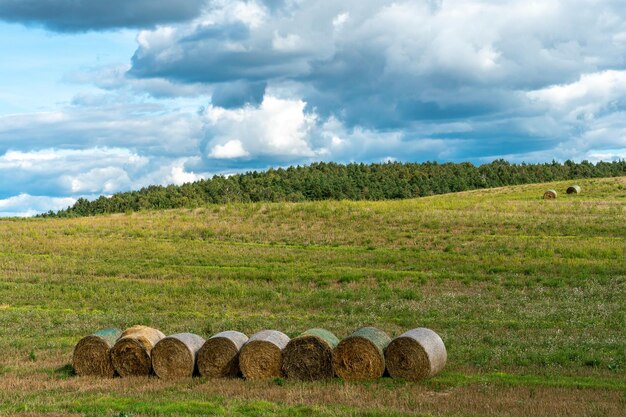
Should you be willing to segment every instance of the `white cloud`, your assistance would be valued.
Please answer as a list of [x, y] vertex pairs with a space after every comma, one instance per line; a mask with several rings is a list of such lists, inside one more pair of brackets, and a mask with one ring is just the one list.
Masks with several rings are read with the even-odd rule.
[[0, 149], [67, 148], [81, 148], [98, 147], [119, 148], [138, 147], [149, 148], [151, 152], [167, 153], [178, 156], [197, 148], [201, 135], [202, 123], [196, 112], [204, 100], [183, 98], [166, 103], [159, 101], [154, 101], [121, 92], [78, 96], [76, 105], [64, 107], [57, 112], [43, 113], [17, 114], [0, 116]]
[[230, 140], [222, 145], [215, 145], [209, 154], [210, 157], [220, 159], [226, 159], [239, 158], [249, 156], [249, 153], [245, 150], [241, 141], [237, 140]]
[[121, 148], [101, 148], [97, 147], [86, 149], [58, 149], [50, 148], [32, 151], [8, 151], [0, 157], [0, 170], [17, 170], [37, 172], [53, 173], [65, 170], [74, 171], [80, 171], [93, 166], [94, 163], [107, 165], [112, 164], [141, 167], [148, 162], [147, 158], [141, 156], [127, 149]]
[[[213, 0], [195, 19], [139, 32], [135, 55], [98, 69], [85, 65], [63, 78], [82, 90], [68, 105], [61, 104], [47, 112], [0, 115], [0, 198], [11, 198], [19, 193], [61, 195], [110, 193], [155, 184], [181, 184], [219, 173], [322, 160], [342, 161], [421, 160], [488, 160], [506, 153], [511, 160], [591, 159], [620, 157], [626, 147], [626, 75], [623, 69], [626, 26], [626, 10], [619, 1], [575, 0], [567, 1], [411, 0]], [[14, 93], [1, 99], [11, 101]]]
[[582, 158], [591, 161], [589, 162], [609, 161], [622, 160], [626, 160], [626, 147], [621, 149], [607, 149], [600, 151], [596, 151], [592, 150], [588, 152], [586, 158]]
[[538, 161], [556, 159], [589, 160], [593, 161], [618, 159], [624, 156], [623, 150], [626, 146], [626, 71], [609, 70], [583, 74], [578, 79], [570, 83], [554, 85], [531, 91], [526, 93], [532, 109], [542, 116], [527, 120], [528, 132], [547, 137], [551, 142], [547, 149], [533, 152], [507, 155], [512, 160]]
[[309, 135], [316, 122], [316, 114], [304, 112], [306, 103], [300, 100], [282, 99], [266, 94], [261, 104], [257, 107], [247, 106], [240, 109], [229, 110], [215, 107], [209, 107], [206, 112], [208, 133], [211, 137], [209, 156], [217, 158], [236, 158], [250, 155], [257, 156], [275, 156], [310, 157], [315, 155], [315, 151], [311, 147], [309, 141]]
[[186, 157], [173, 160], [165, 158], [157, 158], [151, 162], [149, 170], [144, 170], [141, 175], [134, 176], [132, 188], [137, 189], [153, 185], [171, 185], [169, 184], [179, 185], [200, 180], [212, 176], [209, 172], [189, 170], [189, 166], [200, 166], [202, 158], [197, 155], [192, 157]]
[[185, 171], [183, 164], [176, 164], [171, 167], [171, 173], [169, 177], [167, 177], [167, 184], [181, 185], [185, 183], [189, 183], [197, 181], [203, 179], [204, 177], [193, 172], [189, 172]]
[[572, 83], [552, 86], [526, 93], [530, 99], [548, 104], [553, 110], [566, 113], [571, 120], [582, 117], [588, 119], [593, 118], [597, 113], [620, 100], [626, 103], [626, 71], [609, 70], [595, 73], [584, 74], [576, 81]]
[[4, 199], [0, 199], [0, 217], [29, 217], [39, 213], [51, 210], [60, 210], [72, 205], [77, 201], [73, 198], [68, 197], [62, 198], [58, 198], [43, 196], [34, 196], [24, 193]]
[[275, 50], [282, 51], [297, 51], [301, 43], [301, 37], [295, 34], [289, 34], [282, 37], [276, 30], [272, 41], [272, 45]]
[[149, 48], [162, 48], [166, 46], [171, 43], [174, 38], [175, 33], [176, 33], [174, 28], [170, 26], [161, 26], [157, 28], [149, 31], [145, 30], [138, 33], [137, 38], [137, 42], [140, 47]]
[[107, 194], [134, 189], [153, 184], [179, 184], [198, 180], [206, 176], [185, 170], [185, 164], [194, 158], [170, 159], [156, 156], [150, 157], [137, 154], [129, 149], [119, 148], [58, 149], [50, 148], [31, 152], [17, 151], [9, 151], [0, 157], [0, 189], [10, 192], [13, 188], [19, 189], [29, 185], [32, 190], [35, 184], [41, 187], [40, 193], [51, 189], [58, 193], [75, 196], [80, 195]]
[[111, 167], [97, 168], [92, 169], [87, 172], [76, 175], [67, 175], [62, 177], [62, 181], [68, 184], [72, 194], [100, 193], [109, 194], [122, 190], [126, 190], [131, 188], [132, 182], [127, 172], [123, 168], [112, 166]]
[[[448, 160], [456, 157], [457, 146], [461, 145], [463, 141], [452, 139], [441, 139], [429, 137], [430, 128], [424, 127], [424, 132], [409, 140], [405, 137], [405, 133], [400, 129], [383, 132], [361, 127], [347, 127], [336, 118], [332, 117], [317, 125], [318, 126], [314, 136], [319, 137], [317, 152], [323, 159], [347, 162], [372, 161], [386, 161], [391, 159], [399, 161], [414, 161], [417, 154], [420, 160]], [[454, 132], [455, 127], [449, 128]]]
[[335, 29], [338, 30], [342, 28], [348, 21], [350, 17], [350, 15], [348, 12], [344, 12], [339, 14], [333, 19], [332, 23]]
[[225, 3], [227, 12], [231, 19], [239, 20], [253, 28], [260, 26], [264, 22], [267, 17], [267, 14], [263, 7], [254, 1], [230, 1]]

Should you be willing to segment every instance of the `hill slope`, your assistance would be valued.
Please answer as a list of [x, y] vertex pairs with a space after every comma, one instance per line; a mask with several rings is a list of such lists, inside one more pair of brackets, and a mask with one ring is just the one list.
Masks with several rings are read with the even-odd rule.
[[[581, 195], [560, 195], [556, 201], [542, 201], [540, 197], [548, 186], [562, 192], [569, 182], [509, 187], [397, 201], [363, 202], [247, 203], [69, 219], [0, 220], [0, 412], [113, 414], [122, 412], [188, 415], [216, 414], [221, 415], [409, 415], [413, 413], [440, 415], [623, 415], [626, 368], [625, 314], [626, 284], [626, 178], [580, 180]], [[249, 334], [264, 328], [277, 328], [292, 336], [311, 327], [326, 327], [342, 338], [360, 325], [377, 325], [394, 336], [411, 327], [428, 326], [441, 334], [450, 352], [446, 371], [427, 383], [411, 384], [386, 379], [373, 383], [320, 383], [216, 381], [101, 380], [69, 376], [67, 365], [78, 338], [104, 326], [124, 327], [137, 323], [153, 325], [168, 334], [187, 330], [207, 336], [224, 329], [237, 329]]]
[[179, 186], [151, 186], [137, 191], [118, 193], [108, 197], [102, 196], [92, 202], [81, 197], [73, 206], [55, 213], [50, 212], [42, 216], [70, 217], [155, 209], [186, 208], [201, 207], [211, 203], [303, 201], [336, 200], [380, 200], [409, 198], [493, 187], [573, 179], [622, 176], [626, 175], [626, 161], [600, 162], [596, 164], [571, 162], [542, 164], [511, 164], [503, 160], [498, 160], [477, 167], [469, 163], [451, 163], [439, 164], [435, 162], [417, 163], [355, 164], [317, 163], [309, 166], [245, 173], [226, 177], [220, 176]]

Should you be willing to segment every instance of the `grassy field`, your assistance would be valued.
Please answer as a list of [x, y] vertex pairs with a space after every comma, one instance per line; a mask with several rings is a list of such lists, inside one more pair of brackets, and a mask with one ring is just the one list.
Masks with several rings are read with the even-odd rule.
[[[563, 191], [569, 182], [521, 186], [400, 201], [245, 204], [72, 219], [0, 220], [0, 414], [41, 415], [235, 415], [239, 416], [350, 415], [550, 416], [563, 415], [616, 416], [626, 414], [626, 179], [579, 180], [584, 192], [577, 196], [560, 195], [556, 202], [539, 199], [546, 187]], [[294, 336], [311, 327], [324, 327], [343, 337], [361, 325], [375, 325], [395, 336], [412, 327], [430, 327], [442, 335], [448, 349], [448, 365], [443, 373], [424, 383], [411, 383], [384, 378], [370, 383], [300, 383], [284, 380], [262, 382], [189, 380], [166, 382], [155, 378], [103, 379], [73, 377], [69, 364], [74, 344], [83, 336], [103, 327], [124, 327], [141, 323], [159, 328], [166, 334], [190, 330], [206, 337], [221, 330], [234, 329], [249, 333], [272, 327]]]

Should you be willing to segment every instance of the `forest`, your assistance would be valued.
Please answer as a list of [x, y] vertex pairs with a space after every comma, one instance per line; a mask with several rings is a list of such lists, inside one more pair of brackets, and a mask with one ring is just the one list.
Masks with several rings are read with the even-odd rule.
[[215, 176], [211, 178], [181, 185], [151, 186], [135, 191], [123, 192], [90, 200], [81, 198], [72, 206], [60, 211], [44, 213], [40, 217], [76, 217], [112, 213], [121, 213], [145, 210], [200, 207], [209, 204], [219, 204], [241, 202], [289, 202], [331, 200], [381, 200], [402, 199], [503, 186], [575, 179], [626, 176], [626, 160], [592, 163], [585, 161], [577, 163], [571, 161], [536, 164], [515, 164], [499, 159], [487, 164], [477, 166], [469, 162], [459, 163], [402, 163], [396, 162], [367, 164], [361, 163], [342, 164], [321, 162], [308, 165], [249, 172], [227, 176]]

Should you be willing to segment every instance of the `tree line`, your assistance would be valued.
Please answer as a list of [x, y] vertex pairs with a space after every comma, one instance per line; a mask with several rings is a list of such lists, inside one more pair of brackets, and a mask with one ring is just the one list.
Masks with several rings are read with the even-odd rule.
[[218, 176], [178, 186], [151, 186], [135, 191], [117, 193], [111, 196], [102, 196], [92, 201], [80, 197], [72, 207], [56, 212], [51, 211], [39, 216], [46, 217], [73, 217], [156, 209], [193, 208], [211, 204], [219, 204], [239, 202], [290, 202], [328, 200], [374, 200], [401, 199], [485, 188], [572, 179], [622, 176], [626, 175], [626, 160], [592, 163], [585, 161], [578, 163], [570, 161], [539, 164], [515, 164], [499, 159], [487, 164], [476, 166], [468, 162], [460, 163], [401, 163], [397, 162], [368, 164], [360, 163], [343, 164], [322, 162], [309, 165], [249, 172], [228, 176]]

